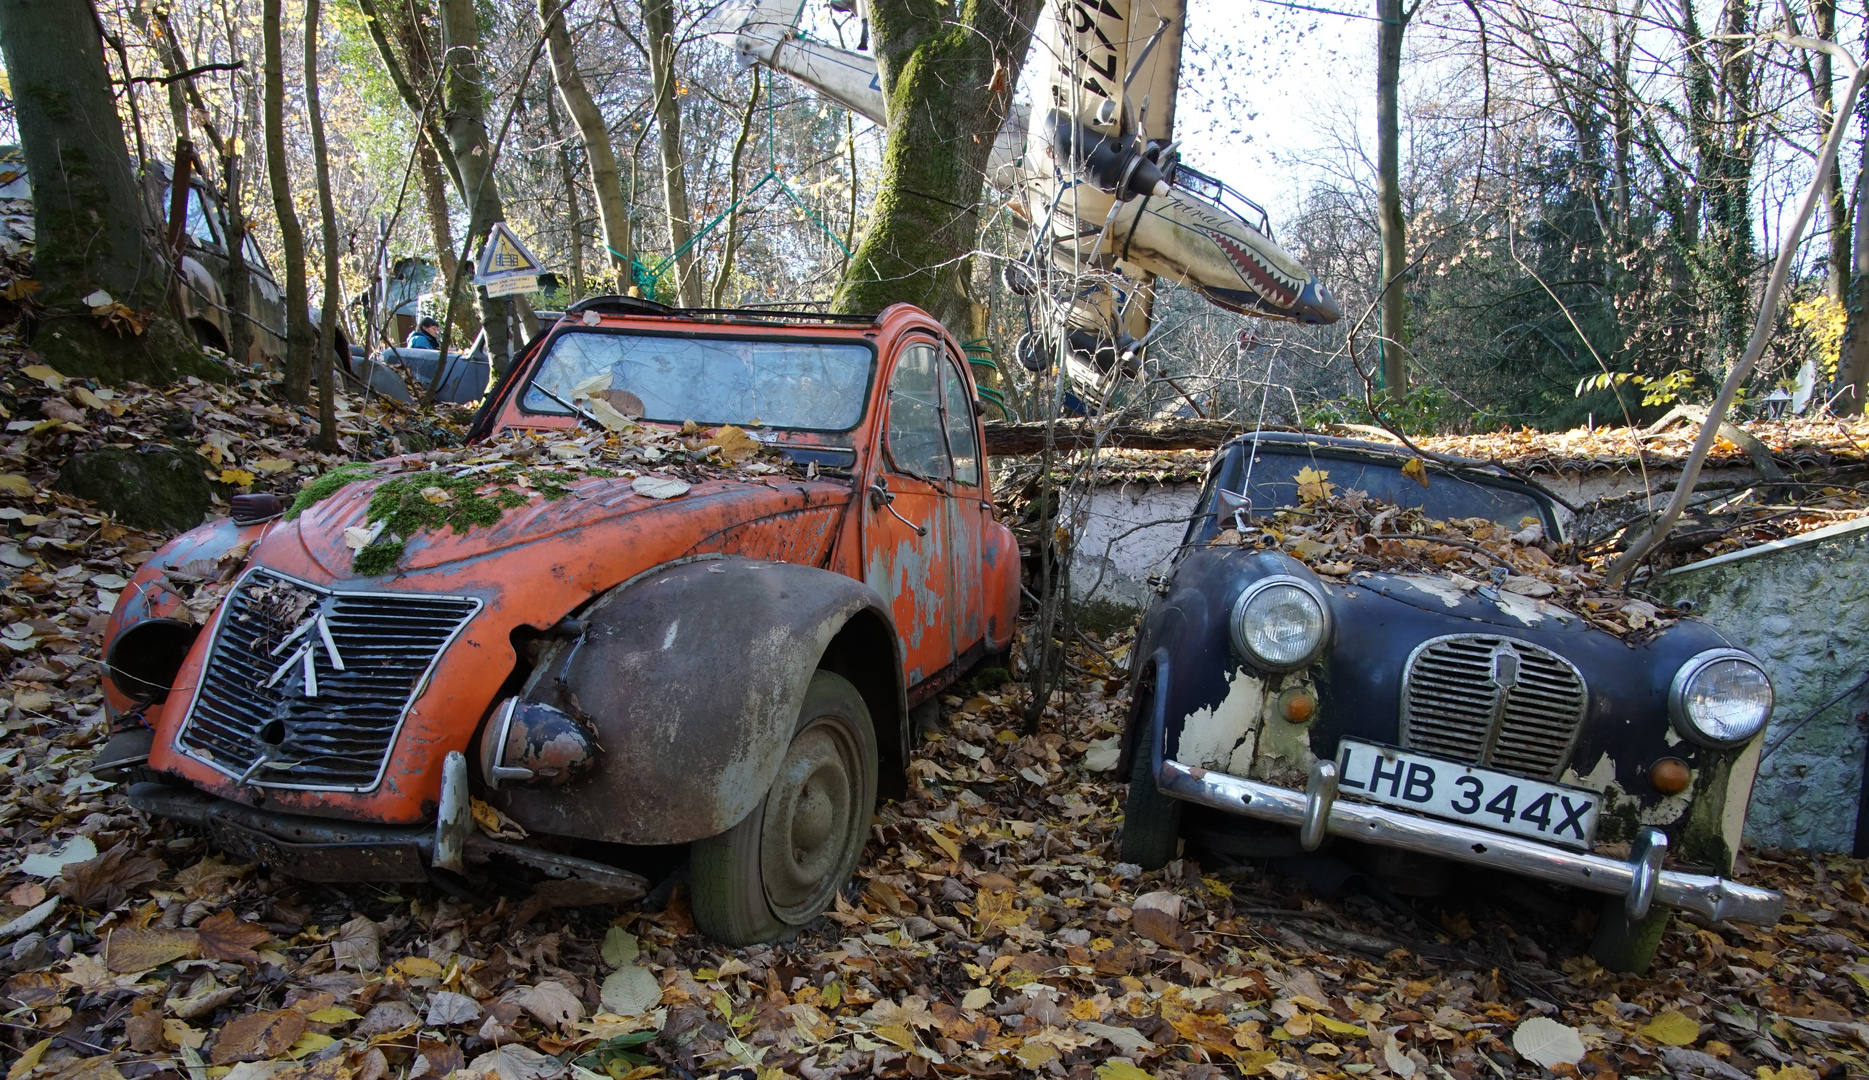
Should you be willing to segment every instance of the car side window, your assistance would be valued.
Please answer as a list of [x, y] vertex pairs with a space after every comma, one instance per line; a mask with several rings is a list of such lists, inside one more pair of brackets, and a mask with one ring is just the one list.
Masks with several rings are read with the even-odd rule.
[[947, 480], [951, 475], [951, 467], [944, 437], [939, 385], [941, 356], [933, 345], [917, 343], [908, 347], [897, 364], [889, 385], [887, 447], [891, 462], [902, 472], [932, 480]]
[[966, 389], [966, 383], [950, 358], [943, 366], [944, 378], [944, 403], [947, 438], [953, 462], [954, 477], [959, 483], [976, 487], [980, 482], [980, 465], [972, 403]]

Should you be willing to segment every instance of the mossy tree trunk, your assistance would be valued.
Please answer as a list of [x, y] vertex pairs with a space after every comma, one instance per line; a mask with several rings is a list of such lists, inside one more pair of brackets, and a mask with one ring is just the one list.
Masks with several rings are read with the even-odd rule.
[[1400, 400], [1407, 392], [1407, 356], [1406, 352], [1407, 310], [1406, 283], [1402, 278], [1407, 265], [1406, 224], [1402, 207], [1399, 166], [1399, 74], [1406, 26], [1418, 4], [1405, 6], [1402, 0], [1379, 0], [1377, 7], [1379, 17], [1377, 82], [1378, 128], [1377, 197], [1381, 246], [1381, 269], [1383, 292], [1380, 297], [1380, 356], [1383, 387], [1391, 399]]
[[908, 302], [926, 309], [963, 337], [969, 329], [971, 258], [981, 223], [980, 203], [986, 163], [1009, 106], [1031, 39], [1040, 0], [875, 0], [869, 5], [873, 47], [879, 62], [889, 121], [880, 182], [864, 237], [849, 264], [834, 303], [843, 312], [876, 312], [893, 303]]
[[[460, 173], [460, 192], [468, 212], [469, 242], [486, 237], [493, 223], [504, 219], [503, 201], [493, 165], [493, 148], [485, 120], [490, 87], [482, 67], [479, 13], [473, 0], [442, 0], [439, 10], [443, 52], [443, 127]], [[489, 353], [496, 367], [503, 372], [509, 336], [505, 301], [481, 296], [479, 305]]]
[[[579, 72], [573, 43], [565, 23], [561, 0], [539, 0], [539, 17], [545, 28], [555, 86], [584, 143], [586, 157], [607, 252], [603, 264], [622, 269], [619, 279], [627, 289], [628, 259], [632, 252], [631, 225], [620, 173], [606, 121]], [[576, 187], [567, 179], [568, 194], [575, 200]], [[582, 225], [574, 222], [574, 234]]]
[[700, 307], [701, 290], [694, 250], [688, 246], [693, 238], [693, 227], [685, 176], [685, 153], [681, 130], [681, 110], [676, 64], [678, 44], [675, 34], [674, 0], [644, 0], [642, 11], [650, 64], [666, 215], [677, 280], [677, 298], [681, 306]]
[[[173, 317], [168, 290], [172, 271], [158, 249], [153, 218], [134, 177], [92, 7], [88, 0], [0, 0], [0, 46], [10, 78], [22, 146], [33, 188], [37, 236], [34, 274], [43, 287], [37, 298], [43, 309], [32, 347], [64, 374], [159, 383], [184, 373], [214, 372]], [[141, 334], [106, 327], [84, 301], [99, 288], [136, 313], [144, 328]]]

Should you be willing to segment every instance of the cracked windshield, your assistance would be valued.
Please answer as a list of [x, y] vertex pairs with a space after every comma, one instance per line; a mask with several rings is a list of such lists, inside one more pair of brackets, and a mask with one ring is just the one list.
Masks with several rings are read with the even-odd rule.
[[681, 337], [571, 331], [556, 338], [523, 400], [523, 408], [536, 413], [568, 413], [565, 403], [583, 398], [602, 400], [627, 417], [656, 421], [825, 430], [848, 430], [861, 419], [874, 358], [873, 351], [864, 345], [720, 337]]

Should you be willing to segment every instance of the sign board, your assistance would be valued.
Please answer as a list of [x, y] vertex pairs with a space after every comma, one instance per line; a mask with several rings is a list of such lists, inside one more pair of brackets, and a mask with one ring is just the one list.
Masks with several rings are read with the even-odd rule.
[[485, 284], [486, 294], [489, 298], [535, 292], [539, 289], [538, 277], [533, 274], [520, 277], [509, 277], [497, 279]]
[[482, 285], [513, 278], [536, 278], [544, 269], [541, 262], [502, 221], [492, 225], [476, 266], [475, 283]]

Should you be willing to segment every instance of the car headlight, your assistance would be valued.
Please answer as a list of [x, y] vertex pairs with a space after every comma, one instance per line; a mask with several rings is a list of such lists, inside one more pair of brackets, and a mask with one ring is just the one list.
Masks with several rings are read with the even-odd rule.
[[1697, 654], [1681, 667], [1673, 679], [1669, 699], [1670, 720], [1678, 733], [1692, 742], [1715, 748], [1730, 748], [1747, 742], [1765, 726], [1774, 704], [1773, 690], [1765, 672], [1749, 654], [1735, 649], [1717, 649]]
[[1293, 575], [1275, 575], [1250, 584], [1237, 598], [1230, 617], [1230, 638], [1238, 655], [1257, 666], [1268, 670], [1290, 670], [1303, 666], [1315, 658], [1324, 643], [1329, 627], [1328, 608], [1322, 595], [1311, 583]]

